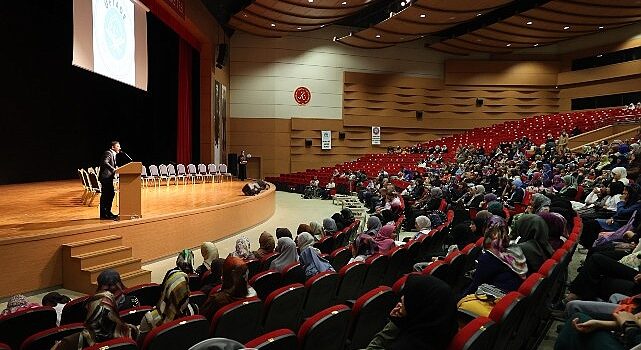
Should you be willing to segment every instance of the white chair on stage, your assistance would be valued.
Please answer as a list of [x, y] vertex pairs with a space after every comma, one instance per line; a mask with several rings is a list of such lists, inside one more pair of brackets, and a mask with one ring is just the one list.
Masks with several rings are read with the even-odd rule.
[[198, 175], [199, 173], [202, 178], [202, 182], [204, 183], [205, 182], [207, 177], [210, 177], [212, 180], [212, 184], [213, 182], [213, 178], [214, 176], [208, 172], [208, 169], [206, 165], [202, 163], [201, 163], [199, 164], [198, 165]]
[[161, 183], [162, 180], [165, 179], [167, 183], [167, 186], [169, 186], [170, 179], [168, 171], [167, 166], [163, 164], [160, 164], [159, 167], [159, 182]]
[[182, 164], [178, 164], [177, 167], [177, 177], [180, 178], [182, 177], [183, 179], [183, 184], [186, 184], [186, 182], [189, 177], [187, 173], [186, 174], [186, 169], [184, 165]]
[[91, 194], [91, 188], [87, 177], [85, 176], [86, 172], [84, 169], [77, 169], [78, 173], [79, 176], [84, 190], [81, 199], [82, 202], [84, 205]]
[[158, 168], [156, 165], [149, 165], [148, 169], [149, 171], [149, 179], [153, 181], [155, 186], [159, 185], [159, 180], [160, 176]]
[[176, 186], [178, 184], [178, 180], [181, 179], [183, 180], [183, 184], [185, 184], [185, 179], [187, 178], [183, 175], [179, 175], [177, 174], [175, 166], [172, 164], [168, 164], [167, 167], [168, 175], [169, 179], [168, 181], [169, 181], [173, 178], [175, 182]]
[[226, 164], [220, 164], [218, 168], [221, 178], [223, 177], [227, 178], [228, 177], [231, 182], [233, 180], [233, 176], [232, 174], [228, 172], [228, 168]]
[[214, 182], [219, 175], [219, 172], [215, 164], [211, 164], [211, 163], [207, 165], [207, 170], [209, 175], [210, 174], [212, 177], [212, 183]]
[[201, 179], [201, 180], [205, 180], [204, 179], [201, 174], [199, 174], [194, 164], [188, 164], [187, 167], [187, 175], [189, 179], [190, 179], [192, 184], [194, 183], [194, 179], [202, 178]]

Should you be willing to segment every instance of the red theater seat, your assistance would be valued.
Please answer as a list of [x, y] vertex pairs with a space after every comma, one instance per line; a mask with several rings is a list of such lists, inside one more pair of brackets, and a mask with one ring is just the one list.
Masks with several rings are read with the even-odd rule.
[[141, 306], [125, 310], [119, 311], [119, 315], [122, 321], [129, 324], [137, 326], [140, 325], [141, 320], [147, 312], [153, 310], [153, 308], [149, 306]]
[[328, 271], [315, 275], [306, 281], [305, 285], [307, 293], [303, 310], [303, 316], [307, 317], [316, 313], [330, 306], [334, 299], [339, 281], [339, 276], [337, 273]]
[[284, 268], [282, 272], [282, 285], [286, 285], [294, 283], [298, 283], [305, 284], [305, 274], [303, 266], [300, 263], [296, 262]]
[[357, 297], [360, 290], [367, 271], [367, 265], [362, 262], [352, 262], [341, 269], [339, 273], [340, 279], [336, 294], [337, 300], [342, 301], [353, 300]]
[[35, 350], [50, 349], [54, 346], [56, 342], [72, 334], [80, 332], [84, 329], [84, 323], [72, 323], [74, 324], [69, 324], [42, 331], [32, 335], [23, 342], [19, 350]]
[[262, 326], [263, 331], [270, 331], [283, 328], [294, 329], [298, 329], [305, 300], [306, 292], [305, 287], [301, 284], [292, 284], [278, 289], [271, 293], [265, 300], [263, 309]]
[[177, 319], [159, 326], [151, 330], [146, 336], [141, 350], [164, 350], [187, 349], [201, 341], [207, 338], [208, 332], [208, 323], [205, 317], [199, 315], [195, 315]]
[[231, 339], [243, 343], [255, 337], [259, 326], [262, 310], [262, 303], [258, 298], [253, 297], [231, 303], [223, 307], [216, 312], [212, 319], [210, 327], [210, 337], [219, 337]]
[[388, 316], [394, 305], [396, 297], [390, 288], [386, 286], [381, 286], [370, 291], [359, 297], [354, 304], [348, 336], [348, 349], [359, 349], [366, 348], [369, 343], [376, 334], [384, 328], [388, 320]]
[[297, 338], [295, 333], [289, 329], [278, 329], [265, 334], [254, 339], [244, 344], [248, 348], [260, 350], [278, 350], [297, 349]]
[[350, 318], [350, 308], [344, 305], [336, 305], [319, 312], [307, 319], [301, 326], [297, 335], [300, 350], [343, 350], [345, 346], [345, 340]]
[[133, 339], [129, 338], [117, 338], [105, 342], [97, 343], [90, 347], [83, 349], [86, 350], [138, 350], [136, 343]]
[[329, 261], [336, 271], [340, 271], [340, 269], [346, 265], [352, 257], [351, 249], [347, 247], [339, 247], [332, 252], [329, 257]]
[[498, 335], [501, 335], [497, 338], [493, 348], [498, 350], [505, 349], [510, 349], [510, 345], [516, 335], [522, 320], [527, 310], [523, 295], [517, 292], [510, 292], [500, 299], [495, 305], [489, 315], [489, 318], [499, 325]]
[[459, 330], [450, 343], [447, 350], [480, 350], [493, 349], [493, 345], [498, 328], [494, 321], [486, 317], [477, 317]]
[[381, 285], [389, 264], [389, 257], [385, 255], [376, 254], [367, 258], [365, 262], [367, 266], [367, 271], [361, 289], [361, 293], [367, 292]]
[[263, 300], [273, 291], [280, 287], [282, 277], [281, 273], [275, 270], [270, 270], [262, 272], [255, 275], [249, 280], [249, 284], [255, 289], [257, 293], [259, 298]]
[[61, 318], [61, 325], [75, 323], [81, 323], [85, 321], [87, 312], [85, 303], [89, 298], [91, 296], [84, 296], [72, 300], [64, 306], [62, 311]]
[[6, 343], [13, 349], [19, 349], [23, 341], [33, 334], [56, 327], [57, 315], [55, 310], [50, 307], [37, 307], [20, 311], [1, 317], [0, 318], [0, 342]]
[[124, 293], [129, 296], [135, 296], [139, 301], [141, 306], [156, 306], [160, 297], [162, 290], [162, 286], [156, 283], [148, 283], [150, 284], [145, 284], [134, 286], [125, 290]]

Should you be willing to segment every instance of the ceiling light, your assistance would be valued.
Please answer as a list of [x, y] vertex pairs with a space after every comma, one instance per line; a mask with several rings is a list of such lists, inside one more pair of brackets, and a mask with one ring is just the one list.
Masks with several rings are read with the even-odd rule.
[[531, 25], [534, 23], [531, 21], [526, 22], [527, 25]]
[[598, 29], [604, 29], [604, 26], [599, 26]]
[[600, 58], [604, 55], [600, 54], [596, 56], [596, 57]]
[[271, 23], [271, 27], [275, 27], [276, 25], [277, 24]]
[[540, 45], [537, 43], [533, 45], [535, 46], [533, 47], [537, 47]]
[[505, 45], [507, 46], [508, 47], [509, 47], [513, 44], [509, 43]]
[[377, 33], [376, 38], [381, 38], [381, 36], [382, 35], [378, 34]]
[[424, 14], [420, 14], [420, 18], [426, 18], [426, 14], [422, 13]]
[[326, 24], [323, 24], [319, 27], [323, 28], [325, 25]]
[[313, 3], [315, 1], [313, 0], [308, 0], [309, 3]]
[[348, 2], [344, 1], [343, 0], [342, 5], [347, 5], [347, 3]]
[[401, 4], [401, 6], [405, 6], [405, 2], [403, 1], [399, 4]]
[[564, 26], [563, 29], [566, 30], [570, 29], [570, 26]]
[[453, 16], [448, 18], [451, 20], [453, 20], [457, 17]]
[[477, 13], [476, 17], [477, 16], [481, 16], [483, 14], [481, 13]]
[[302, 27], [297, 27], [298, 30], [302, 30]]
[[334, 43], [337, 39], [336, 36], [334, 36], [333, 39]]

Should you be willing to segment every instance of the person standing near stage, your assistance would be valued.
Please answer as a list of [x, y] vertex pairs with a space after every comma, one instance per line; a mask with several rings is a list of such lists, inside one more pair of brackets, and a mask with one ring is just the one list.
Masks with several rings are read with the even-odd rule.
[[119, 217], [111, 212], [111, 209], [115, 192], [113, 182], [115, 176], [115, 172], [117, 168], [116, 159], [116, 155], [121, 151], [121, 147], [118, 141], [112, 141], [110, 149], [104, 152], [100, 162], [99, 180], [101, 184], [100, 211], [100, 220], [117, 220]]
[[246, 173], [248, 158], [245, 154], [245, 151], [243, 150], [240, 155], [238, 160], [239, 164], [239, 178], [242, 182], [243, 181], [245, 180], [247, 176]]

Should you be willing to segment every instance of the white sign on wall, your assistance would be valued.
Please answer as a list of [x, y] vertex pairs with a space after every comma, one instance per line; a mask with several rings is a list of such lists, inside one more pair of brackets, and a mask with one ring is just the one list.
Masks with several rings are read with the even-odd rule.
[[325, 131], [321, 131], [321, 146], [323, 150], [327, 150], [331, 149], [331, 131], [327, 131], [323, 130]]
[[372, 145], [380, 145], [381, 137], [381, 128], [378, 126], [372, 126]]

